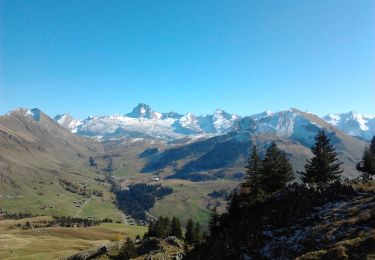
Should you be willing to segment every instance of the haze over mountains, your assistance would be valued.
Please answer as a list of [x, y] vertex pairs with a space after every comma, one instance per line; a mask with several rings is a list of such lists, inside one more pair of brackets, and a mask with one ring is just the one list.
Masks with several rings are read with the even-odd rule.
[[[181, 138], [188, 136], [193, 137], [205, 137], [222, 134], [251, 126], [254, 132], [263, 133], [272, 133], [278, 136], [288, 137], [292, 135], [304, 135], [306, 121], [300, 117], [300, 111], [296, 109], [290, 109], [274, 113], [267, 111], [257, 114], [242, 117], [217, 109], [213, 114], [197, 116], [189, 112], [184, 115], [174, 112], [164, 113], [153, 111], [150, 106], [143, 104], [139, 104], [131, 112], [124, 115], [96, 116], [91, 116], [83, 120], [77, 120], [68, 114], [59, 115], [54, 118], [58, 123], [76, 134], [92, 137], [108, 138], [129, 137], [140, 138], [149, 137], [170, 140]], [[329, 114], [321, 118], [349, 135], [358, 137], [365, 140], [369, 140], [375, 133], [375, 115], [367, 115], [354, 112], [340, 114]]]

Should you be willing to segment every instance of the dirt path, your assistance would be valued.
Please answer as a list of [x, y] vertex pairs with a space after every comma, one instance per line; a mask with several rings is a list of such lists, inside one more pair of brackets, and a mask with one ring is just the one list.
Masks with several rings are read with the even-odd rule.
[[144, 209], [145, 214], [153, 220], [157, 220], [157, 218], [156, 217], [152, 215], [148, 212], [145, 210]]
[[122, 212], [121, 212], [124, 224], [127, 224], [125, 225], [129, 224], [125, 214]]
[[92, 199], [90, 198], [86, 200], [83, 205], [82, 205], [78, 211], [74, 216], [74, 217], [78, 217], [79, 215], [82, 211], [86, 205], [86, 204]]

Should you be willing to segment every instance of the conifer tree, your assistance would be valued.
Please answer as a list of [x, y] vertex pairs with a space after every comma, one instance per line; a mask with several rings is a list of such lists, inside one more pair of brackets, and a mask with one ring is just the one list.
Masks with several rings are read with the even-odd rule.
[[253, 200], [255, 196], [254, 196], [251, 194], [239, 194], [235, 191], [234, 191], [230, 194], [229, 199], [229, 201], [227, 209], [229, 214], [235, 215], [239, 214], [239, 209], [240, 211], [241, 206], [249, 204], [248, 203], [248, 202]]
[[373, 136], [373, 137], [370, 144], [369, 150], [370, 150], [372, 154], [375, 154], [375, 136]]
[[259, 194], [260, 190], [262, 170], [262, 162], [260, 158], [259, 157], [256, 146], [253, 146], [252, 152], [249, 159], [248, 164], [246, 167], [247, 171], [246, 172], [246, 176], [244, 186], [245, 186], [250, 188], [250, 193], [253, 194]]
[[201, 230], [200, 231], [200, 226], [199, 222], [196, 222], [194, 227], [193, 234], [194, 239], [194, 243], [199, 243], [201, 241], [202, 237]]
[[293, 180], [294, 178], [293, 170], [292, 166], [289, 161], [284, 152], [280, 151], [276, 144], [272, 143], [266, 152], [265, 158], [262, 162], [262, 167], [261, 184], [260, 188], [268, 193], [272, 193], [285, 187], [286, 187], [287, 183]]
[[134, 242], [128, 237], [123, 245], [120, 250], [119, 255], [118, 255], [120, 259], [131, 259], [137, 257], [137, 251]]
[[375, 176], [375, 152], [373, 153], [370, 148], [366, 147], [363, 153], [362, 159], [357, 165], [357, 170], [362, 172], [362, 176], [364, 180], [372, 179], [373, 176]]
[[305, 167], [305, 171], [299, 173], [302, 175], [302, 179], [304, 183], [326, 183], [337, 180], [339, 179], [340, 175], [343, 171], [339, 166], [343, 163], [338, 161], [337, 154], [333, 146], [324, 131], [319, 131], [315, 138], [315, 143], [312, 147], [311, 150], [314, 155], [309, 161], [308, 159]]
[[162, 217], [162, 216], [154, 222], [152, 222], [149, 224], [148, 231], [145, 235], [145, 237], [151, 237], [164, 238], [168, 236], [170, 234], [171, 230], [171, 223], [168, 217]]
[[181, 224], [179, 219], [175, 217], [173, 217], [171, 224], [171, 231], [170, 235], [173, 236], [178, 237], [176, 238], [182, 239], [183, 237], [182, 233]]
[[216, 206], [211, 209], [211, 213], [209, 223], [209, 230], [211, 234], [215, 233], [219, 223], [219, 215], [218, 215]]
[[189, 244], [193, 244], [195, 242], [194, 239], [194, 223], [192, 219], [189, 219], [186, 226], [185, 241]]

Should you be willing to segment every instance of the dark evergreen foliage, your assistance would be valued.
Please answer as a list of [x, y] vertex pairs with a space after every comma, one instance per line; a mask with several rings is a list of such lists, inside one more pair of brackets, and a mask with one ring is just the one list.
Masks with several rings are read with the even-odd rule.
[[215, 207], [214, 206], [211, 210], [209, 225], [210, 234], [214, 234], [216, 231], [219, 225], [219, 216], [217, 212], [217, 208]]
[[182, 239], [183, 237], [181, 225], [180, 220], [174, 216], [172, 219], [171, 226], [171, 230], [170, 235], [173, 236], [178, 237], [176, 238]]
[[269, 193], [272, 193], [286, 187], [287, 183], [293, 180], [294, 178], [293, 170], [292, 166], [286, 156], [284, 152], [280, 151], [280, 149], [273, 142], [267, 150], [265, 157], [262, 162], [261, 188], [263, 190]]
[[338, 180], [340, 175], [343, 171], [339, 166], [343, 163], [338, 161], [337, 154], [333, 146], [324, 131], [319, 131], [315, 138], [315, 144], [312, 146], [311, 150], [314, 155], [314, 157], [307, 161], [304, 172], [300, 172], [302, 179], [304, 183], [326, 183]]
[[200, 226], [199, 222], [196, 222], [194, 227], [193, 234], [194, 239], [194, 243], [200, 243], [202, 239], [201, 229]]
[[[275, 258], [266, 258], [262, 250], [272, 239], [266, 231], [282, 232], [281, 236], [287, 236], [288, 229], [293, 226], [298, 225], [302, 226], [312, 220], [307, 217], [318, 207], [323, 205], [328, 202], [340, 201], [357, 195], [351, 186], [338, 182], [329, 185], [316, 187], [311, 187], [295, 184], [289, 186], [284, 189], [274, 193], [262, 202], [254, 203], [245, 205], [233, 201], [239, 200], [239, 196], [233, 195], [230, 208], [228, 212], [218, 216], [214, 209], [211, 216], [210, 227], [210, 234], [203, 243], [196, 245], [193, 250], [188, 253], [185, 259], [245, 259], [244, 256], [254, 259], [294, 259], [301, 251], [296, 252], [294, 248], [280, 248], [280, 251], [273, 251]], [[309, 252], [312, 248], [308, 244], [305, 249], [297, 248], [305, 252]]]
[[148, 231], [145, 235], [145, 237], [152, 237], [161, 238], [165, 238], [171, 235], [171, 223], [169, 218], [167, 217], [161, 217], [163, 216], [159, 217], [157, 221], [150, 223], [148, 230]]
[[120, 250], [119, 254], [117, 258], [120, 259], [124, 259], [124, 260], [136, 258], [138, 256], [137, 254], [137, 250], [133, 241], [128, 237], [125, 242], [120, 249]]
[[193, 244], [195, 242], [194, 231], [194, 223], [192, 219], [189, 219], [186, 226], [185, 241], [189, 244]]
[[362, 176], [364, 180], [368, 180], [373, 178], [375, 175], [375, 137], [371, 140], [372, 149], [370, 145], [370, 148], [366, 147], [364, 151], [362, 156], [362, 160], [358, 163], [356, 167], [358, 171], [362, 172]]
[[245, 182], [243, 186], [247, 187], [250, 189], [250, 193], [254, 196], [264, 191], [261, 191], [261, 183], [263, 167], [262, 166], [262, 161], [259, 157], [256, 146], [253, 146], [253, 149], [249, 159], [248, 164], [246, 167], [247, 171], [246, 172]]
[[369, 149], [370, 149], [371, 153], [375, 154], [375, 137], [374, 135], [371, 141]]
[[141, 219], [146, 220], [145, 211], [147, 211], [154, 206], [157, 199], [160, 199], [167, 195], [171, 194], [173, 191], [173, 189], [169, 187], [164, 187], [160, 185], [151, 185], [140, 183], [129, 186], [129, 190], [124, 190], [116, 192], [118, 205], [122, 209], [128, 214], [137, 219]]

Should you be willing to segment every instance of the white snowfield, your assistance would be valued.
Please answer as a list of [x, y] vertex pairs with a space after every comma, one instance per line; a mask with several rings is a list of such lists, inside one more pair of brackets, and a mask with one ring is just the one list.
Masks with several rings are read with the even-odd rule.
[[[155, 112], [147, 104], [139, 104], [129, 113], [125, 115], [91, 116], [83, 120], [77, 120], [68, 114], [59, 115], [54, 118], [56, 122], [68, 129], [73, 133], [103, 139], [120, 138], [124, 137], [135, 138], [157, 138], [165, 140], [173, 140], [188, 137], [192, 140], [211, 136], [224, 134], [231, 131], [251, 131], [257, 133], [270, 133], [285, 137], [298, 137], [299, 140], [304, 139], [307, 143], [311, 142], [311, 134], [321, 127], [322, 120], [312, 120], [308, 115], [315, 116], [310, 112], [305, 113], [293, 108], [278, 112], [265, 111], [261, 113], [243, 117], [217, 109], [213, 114], [197, 116], [189, 112], [184, 115], [173, 112], [165, 113]], [[369, 140], [375, 135], [375, 115], [369, 115], [352, 112], [342, 114], [330, 114], [321, 118], [325, 121], [335, 126], [347, 134]], [[22, 112], [27, 116], [37, 119], [39, 109], [17, 109]]]
[[350, 135], [355, 136], [362, 138], [366, 140], [370, 140], [375, 134], [375, 115], [362, 114], [352, 111], [351, 112], [339, 114], [329, 114], [323, 117], [327, 122], [337, 127], [346, 133]]
[[213, 115], [205, 115], [197, 117], [190, 112], [184, 115], [172, 112], [167, 113], [163, 113], [152, 111], [148, 105], [140, 104], [132, 110], [132, 112], [125, 115], [91, 116], [81, 121], [76, 120], [71, 116], [67, 114], [56, 116], [55, 119], [59, 124], [65, 127], [74, 133], [93, 137], [102, 136], [105, 138], [125, 137], [124, 136], [137, 138], [142, 137], [148, 137], [159, 138], [167, 140], [182, 138], [186, 136], [196, 137], [204, 135], [210, 136], [223, 133], [233, 126], [233, 122], [239, 118], [235, 115], [229, 114], [221, 110], [216, 110]]

